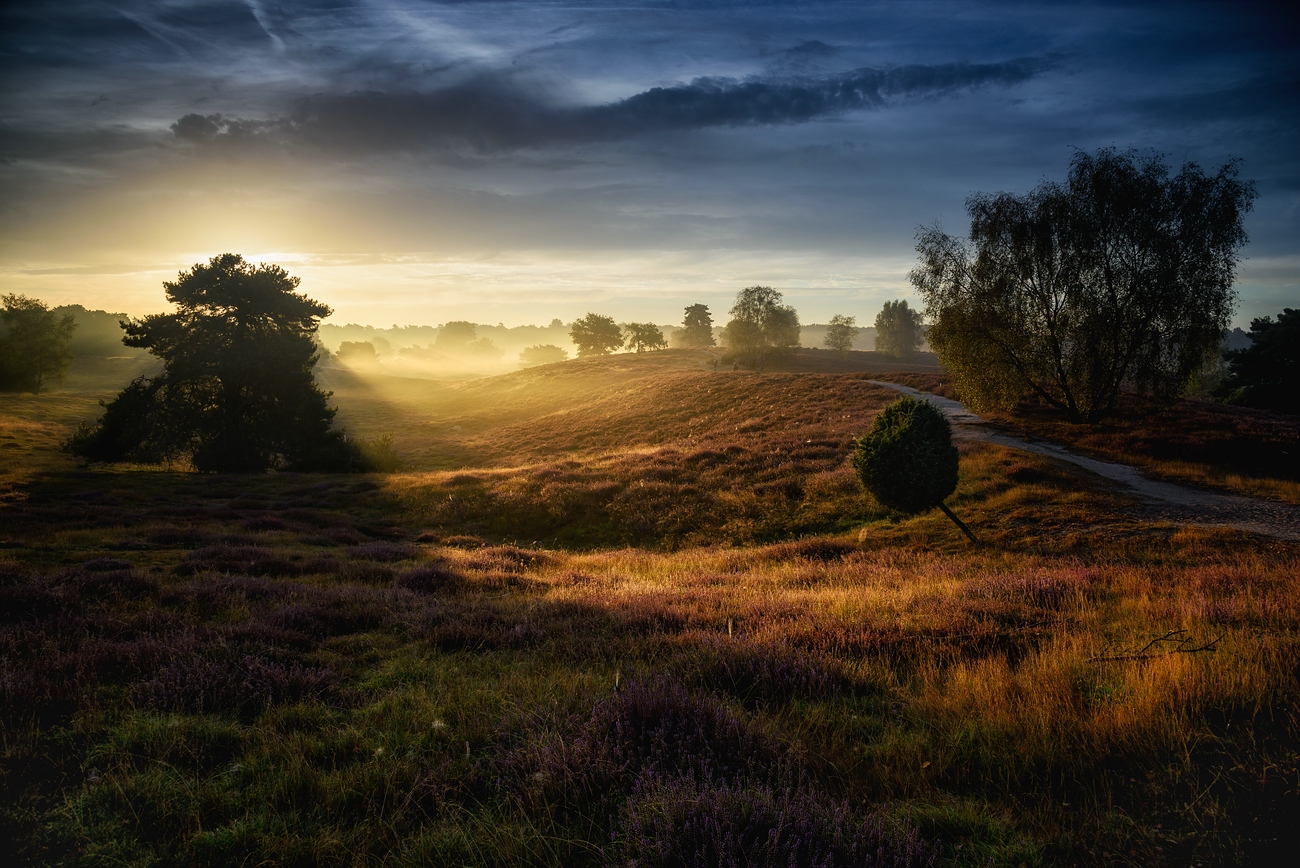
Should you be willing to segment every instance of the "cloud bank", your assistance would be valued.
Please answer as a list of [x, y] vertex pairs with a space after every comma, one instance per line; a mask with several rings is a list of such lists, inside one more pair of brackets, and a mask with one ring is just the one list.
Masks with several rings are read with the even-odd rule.
[[615, 141], [639, 136], [720, 127], [798, 124], [861, 110], [880, 109], [898, 101], [942, 97], [978, 87], [1016, 85], [1056, 66], [1055, 57], [1027, 57], [997, 63], [922, 65], [857, 69], [833, 75], [771, 78], [756, 76], [743, 79], [704, 77], [671, 87], [656, 87], [612, 103], [575, 107], [558, 105], [551, 95], [503, 75], [482, 75], [454, 85], [424, 93], [389, 93], [374, 91], [315, 95], [297, 100], [288, 114], [263, 120], [189, 113], [170, 126], [177, 139], [205, 147], [237, 147], [267, 141], [289, 144], [307, 144], [328, 152], [373, 152], [467, 147], [486, 152], [555, 145]]

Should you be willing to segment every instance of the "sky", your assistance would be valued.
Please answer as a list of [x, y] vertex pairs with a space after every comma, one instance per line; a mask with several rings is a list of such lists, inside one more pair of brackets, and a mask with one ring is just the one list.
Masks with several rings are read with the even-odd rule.
[[1300, 302], [1300, 22], [1282, 3], [1086, 2], [426, 2], [422, 0], [247, 0], [240, 2], [32, 0], [0, 6], [0, 286], [7, 292], [139, 315], [167, 309], [161, 282], [223, 251], [278, 264], [302, 279], [301, 290], [335, 309], [330, 322], [384, 326], [466, 320], [517, 325], [603, 313], [622, 321], [676, 322], [687, 304], [707, 303], [721, 320], [739, 288], [772, 285], [811, 323], [845, 313], [868, 325], [888, 298], [918, 299], [908, 280], [918, 228], [938, 222], [953, 235], [967, 230], [964, 202], [973, 192], [1027, 191], [1045, 179], [1063, 180], [1073, 154], [1108, 147], [1162, 153], [1174, 169], [1190, 159], [1212, 172], [1232, 158], [1259, 189], [1239, 270], [1237, 326]]

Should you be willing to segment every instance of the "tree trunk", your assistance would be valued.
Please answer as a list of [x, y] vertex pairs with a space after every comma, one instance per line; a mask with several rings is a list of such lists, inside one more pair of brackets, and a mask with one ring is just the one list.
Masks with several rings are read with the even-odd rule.
[[970, 530], [946, 505], [941, 502], [938, 506], [946, 516], [962, 531], [972, 544], [978, 544], [979, 541]]

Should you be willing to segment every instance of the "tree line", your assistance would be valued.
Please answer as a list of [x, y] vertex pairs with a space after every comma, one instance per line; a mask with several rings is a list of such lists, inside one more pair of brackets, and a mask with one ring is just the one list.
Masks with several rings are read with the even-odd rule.
[[[757, 285], [741, 289], [729, 313], [731, 318], [720, 333], [731, 360], [757, 371], [767, 364], [786, 361], [800, 345], [800, 321], [796, 309], [783, 303], [783, 294], [769, 286]], [[591, 313], [574, 322], [569, 333], [580, 358], [607, 354], [624, 347], [635, 352], [668, 348], [661, 329], [657, 325], [633, 323], [620, 327], [612, 317]], [[876, 319], [876, 351], [898, 358], [912, 357], [924, 341], [924, 327], [920, 312], [910, 308], [906, 300], [888, 301]], [[673, 331], [674, 344], [685, 347], [717, 347], [712, 315], [707, 305], [695, 304], [685, 308], [682, 328]], [[829, 323], [823, 345], [846, 356], [860, 333], [855, 317], [836, 314]], [[556, 346], [537, 346], [528, 361], [562, 361], [568, 354]]]
[[[1235, 299], [1233, 283], [1239, 250], [1247, 242], [1242, 222], [1256, 195], [1252, 184], [1239, 180], [1234, 162], [1209, 175], [1190, 162], [1172, 177], [1162, 158], [1106, 150], [1074, 157], [1065, 183], [1045, 182], [1028, 194], [975, 194], [966, 202], [972, 225], [969, 240], [950, 237], [936, 227], [920, 229], [912, 281], [924, 298], [929, 340], [966, 402], [979, 409], [1035, 396], [1079, 422], [1095, 422], [1111, 411], [1122, 388], [1168, 399], [1183, 392], [1194, 375], [1218, 355]], [[222, 254], [163, 284], [175, 312], [122, 321], [125, 345], [146, 350], [164, 362], [161, 373], [136, 379], [109, 404], [97, 425], [79, 430], [69, 449], [93, 461], [189, 461], [197, 470], [359, 469], [367, 465], [363, 447], [332, 426], [335, 411], [312, 377], [319, 354], [314, 335], [330, 308], [295, 291], [300, 281], [275, 265], [251, 265], [235, 254]], [[1225, 354], [1230, 369], [1218, 392], [1223, 399], [1290, 412], [1300, 411], [1300, 313], [1288, 308], [1274, 321], [1267, 316], [1251, 323], [1252, 346]], [[67, 345], [76, 323], [35, 300], [6, 294], [0, 314], [0, 385], [39, 393], [60, 380], [72, 356]], [[722, 335], [733, 359], [755, 369], [788, 356], [799, 343], [799, 315], [773, 287], [755, 285], [739, 291]], [[588, 313], [569, 330], [581, 356], [599, 355], [624, 346], [640, 353], [666, 346], [661, 328], [652, 324], [617, 325], [611, 317]], [[914, 351], [925, 330], [923, 314], [898, 301], [885, 304], [876, 321], [881, 349], [901, 355]], [[691, 305], [677, 336], [700, 347], [715, 346], [712, 317], [706, 305]], [[826, 345], [846, 353], [858, 331], [853, 317], [835, 316], [827, 331]], [[472, 326], [447, 333], [468, 346], [475, 340]]]

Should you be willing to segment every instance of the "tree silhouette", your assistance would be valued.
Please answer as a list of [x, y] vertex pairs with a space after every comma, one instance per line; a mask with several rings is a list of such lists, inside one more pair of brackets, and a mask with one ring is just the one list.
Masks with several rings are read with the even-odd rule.
[[61, 383], [73, 356], [69, 343], [76, 326], [74, 317], [69, 313], [60, 316], [38, 300], [19, 295], [9, 294], [0, 298], [3, 305], [0, 312], [0, 390], [27, 391], [37, 394], [50, 385]]
[[166, 295], [178, 311], [124, 322], [126, 345], [146, 348], [165, 363], [160, 375], [136, 380], [107, 406], [98, 428], [81, 430], [70, 443], [72, 450], [94, 461], [161, 461], [187, 457], [198, 471], [210, 472], [260, 472], [271, 468], [356, 469], [359, 460], [354, 447], [330, 426], [335, 412], [313, 380], [312, 369], [317, 359], [313, 338], [319, 319], [331, 313], [327, 306], [294, 292], [300, 281], [275, 265], [253, 265], [228, 252], [179, 274], [177, 280], [164, 283]]
[[929, 340], [963, 398], [971, 407], [1009, 406], [1028, 391], [1077, 422], [1095, 422], [1113, 410], [1121, 388], [1132, 388], [1158, 398], [1176, 398], [1219, 347], [1235, 301], [1233, 285], [1239, 250], [1248, 240], [1242, 223], [1256, 196], [1253, 184], [1237, 179], [1237, 163], [1229, 162], [1211, 176], [1189, 162], [1173, 178], [1160, 155], [1144, 158], [1106, 148], [1095, 155], [1077, 153], [1064, 184], [1045, 182], [1028, 194], [973, 194], [965, 204], [971, 219], [970, 246], [935, 227], [919, 231], [917, 248], [921, 261], [910, 277], [926, 301], [931, 326]]
[[921, 343], [923, 318], [921, 313], [910, 308], [906, 300], [886, 301], [874, 323], [876, 333], [874, 347], [875, 351], [901, 359], [910, 357], [915, 354]]
[[536, 345], [523, 349], [519, 355], [519, 364], [522, 369], [547, 364], [562, 362], [568, 359], [568, 352], [559, 346], [549, 344], [545, 345]]
[[584, 317], [575, 321], [570, 328], [570, 336], [577, 349], [580, 358], [598, 355], [604, 355], [623, 346], [624, 338], [621, 330], [611, 317], [589, 313]]
[[625, 328], [627, 348], [638, 353], [648, 350], [663, 349], [667, 347], [667, 343], [660, 328], [656, 325], [651, 323], [628, 323]]
[[740, 291], [730, 312], [732, 318], [725, 330], [725, 337], [730, 353], [754, 370], [770, 358], [785, 358], [798, 346], [800, 326], [798, 316], [793, 307], [782, 305], [782, 294], [771, 287], [763, 286], [751, 286]]
[[838, 351], [842, 358], [852, 349], [854, 341], [860, 332], [856, 325], [856, 318], [837, 314], [832, 317], [827, 329], [824, 344], [828, 348]]
[[715, 340], [712, 329], [713, 321], [707, 305], [701, 304], [695, 304], [685, 308], [684, 315], [683, 328], [674, 333], [674, 338], [678, 345], [692, 347], [715, 346]]
[[853, 461], [862, 484], [885, 507], [908, 514], [921, 514], [938, 507], [974, 543], [976, 539], [972, 532], [943, 502], [955, 490], [958, 480], [959, 454], [952, 442], [950, 423], [940, 410], [926, 402], [907, 397], [887, 405], [876, 418], [870, 431], [859, 439]]
[[1269, 316], [1252, 320], [1250, 328], [1251, 343], [1249, 347], [1223, 353], [1229, 365], [1229, 374], [1217, 391], [1218, 396], [1230, 403], [1300, 415], [1300, 310], [1285, 308], [1275, 321]]

